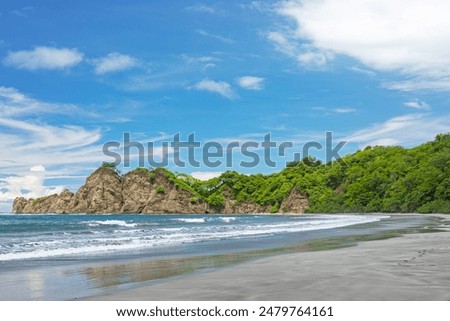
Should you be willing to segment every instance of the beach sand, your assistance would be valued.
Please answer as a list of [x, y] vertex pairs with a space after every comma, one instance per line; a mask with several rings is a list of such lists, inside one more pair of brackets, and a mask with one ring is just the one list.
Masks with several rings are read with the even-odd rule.
[[90, 300], [264, 300], [418, 300], [450, 300], [450, 229], [443, 223], [442, 232], [414, 234], [383, 240], [364, 242], [352, 247], [321, 251], [283, 254], [257, 259], [211, 271], [164, 280], [156, 283], [148, 283], [133, 289], [119, 291], [106, 295], [88, 298]]

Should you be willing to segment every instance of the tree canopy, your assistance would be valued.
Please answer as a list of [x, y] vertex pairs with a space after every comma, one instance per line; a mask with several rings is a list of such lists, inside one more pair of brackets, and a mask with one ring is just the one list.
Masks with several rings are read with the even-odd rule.
[[395, 212], [450, 213], [450, 134], [439, 134], [435, 140], [410, 149], [400, 147], [370, 146], [344, 157], [338, 162], [324, 164], [311, 158], [291, 163], [280, 172], [268, 175], [246, 175], [233, 171], [227, 171], [220, 176], [206, 181], [201, 181], [185, 174], [176, 174], [166, 171], [175, 184], [194, 193], [198, 199], [202, 199], [215, 207], [224, 206], [224, 199], [231, 199], [237, 202], [249, 201], [269, 207], [271, 211], [277, 211], [280, 205], [289, 195], [294, 188], [309, 198], [308, 212], [321, 213], [346, 212]]

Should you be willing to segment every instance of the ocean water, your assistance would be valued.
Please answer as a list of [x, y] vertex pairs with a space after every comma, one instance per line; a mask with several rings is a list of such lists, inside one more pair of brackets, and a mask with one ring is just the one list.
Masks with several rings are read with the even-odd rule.
[[330, 246], [328, 240], [338, 240], [350, 238], [352, 244], [364, 237], [375, 238], [397, 236], [408, 231], [434, 225], [432, 218], [422, 215], [401, 216], [397, 215], [303, 215], [299, 216], [261, 215], [80, 215], [18, 215], [6, 214], [0, 216], [0, 300], [70, 300], [99, 295], [149, 282], [163, 282], [169, 278], [216, 268], [263, 256], [295, 251], [314, 250], [323, 245]]
[[379, 221], [389, 217], [381, 215], [364, 216], [360, 215], [314, 215], [292, 216], [247, 215], [243, 216], [203, 215], [180, 216], [176, 215], [2, 215], [0, 219], [0, 262], [16, 260], [71, 258], [91, 258], [111, 257], [123, 255], [162, 255], [166, 253], [178, 252], [183, 249], [187, 252], [204, 252], [206, 248], [212, 251], [220, 246], [224, 252], [227, 248], [234, 249], [239, 245], [243, 248], [253, 247], [260, 248], [258, 244], [266, 242], [270, 247], [274, 243], [289, 243], [304, 238], [305, 233]]

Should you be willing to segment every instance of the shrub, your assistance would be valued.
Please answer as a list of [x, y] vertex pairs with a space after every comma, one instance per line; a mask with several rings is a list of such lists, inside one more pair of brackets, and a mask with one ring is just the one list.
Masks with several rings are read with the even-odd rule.
[[225, 202], [223, 195], [215, 193], [215, 194], [210, 195], [207, 200], [208, 204], [213, 207], [216, 208], [220, 208], [224, 206]]
[[42, 197], [34, 199], [32, 201], [32, 206], [34, 206], [40, 203], [44, 198]]
[[270, 213], [274, 213], [278, 212], [280, 206], [278, 202], [274, 204], [270, 209]]
[[101, 168], [104, 168], [112, 170], [118, 174], [120, 174], [120, 171], [116, 168], [116, 164], [113, 162], [104, 162], [106, 161], [102, 162]]
[[156, 192], [159, 194], [164, 194], [165, 192], [165, 190], [163, 186], [160, 186], [156, 187]]

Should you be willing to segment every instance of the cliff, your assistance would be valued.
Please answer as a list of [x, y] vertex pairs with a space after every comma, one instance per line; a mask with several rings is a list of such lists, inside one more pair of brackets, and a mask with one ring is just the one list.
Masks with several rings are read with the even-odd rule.
[[[102, 166], [90, 175], [83, 186], [75, 193], [65, 190], [61, 193], [34, 199], [16, 198], [13, 204], [13, 213], [56, 213], [60, 214], [69, 213], [175, 213], [185, 214], [192, 213], [258, 213], [270, 211], [270, 206], [263, 206], [251, 201], [243, 201], [239, 202], [229, 197], [225, 197], [223, 205], [211, 204], [181, 179], [176, 178], [174, 174], [164, 169], [158, 169], [151, 171], [144, 169], [137, 169], [122, 176], [112, 167]], [[284, 211], [294, 211], [301, 214], [308, 205], [307, 198], [297, 192], [293, 192], [282, 207]]]

